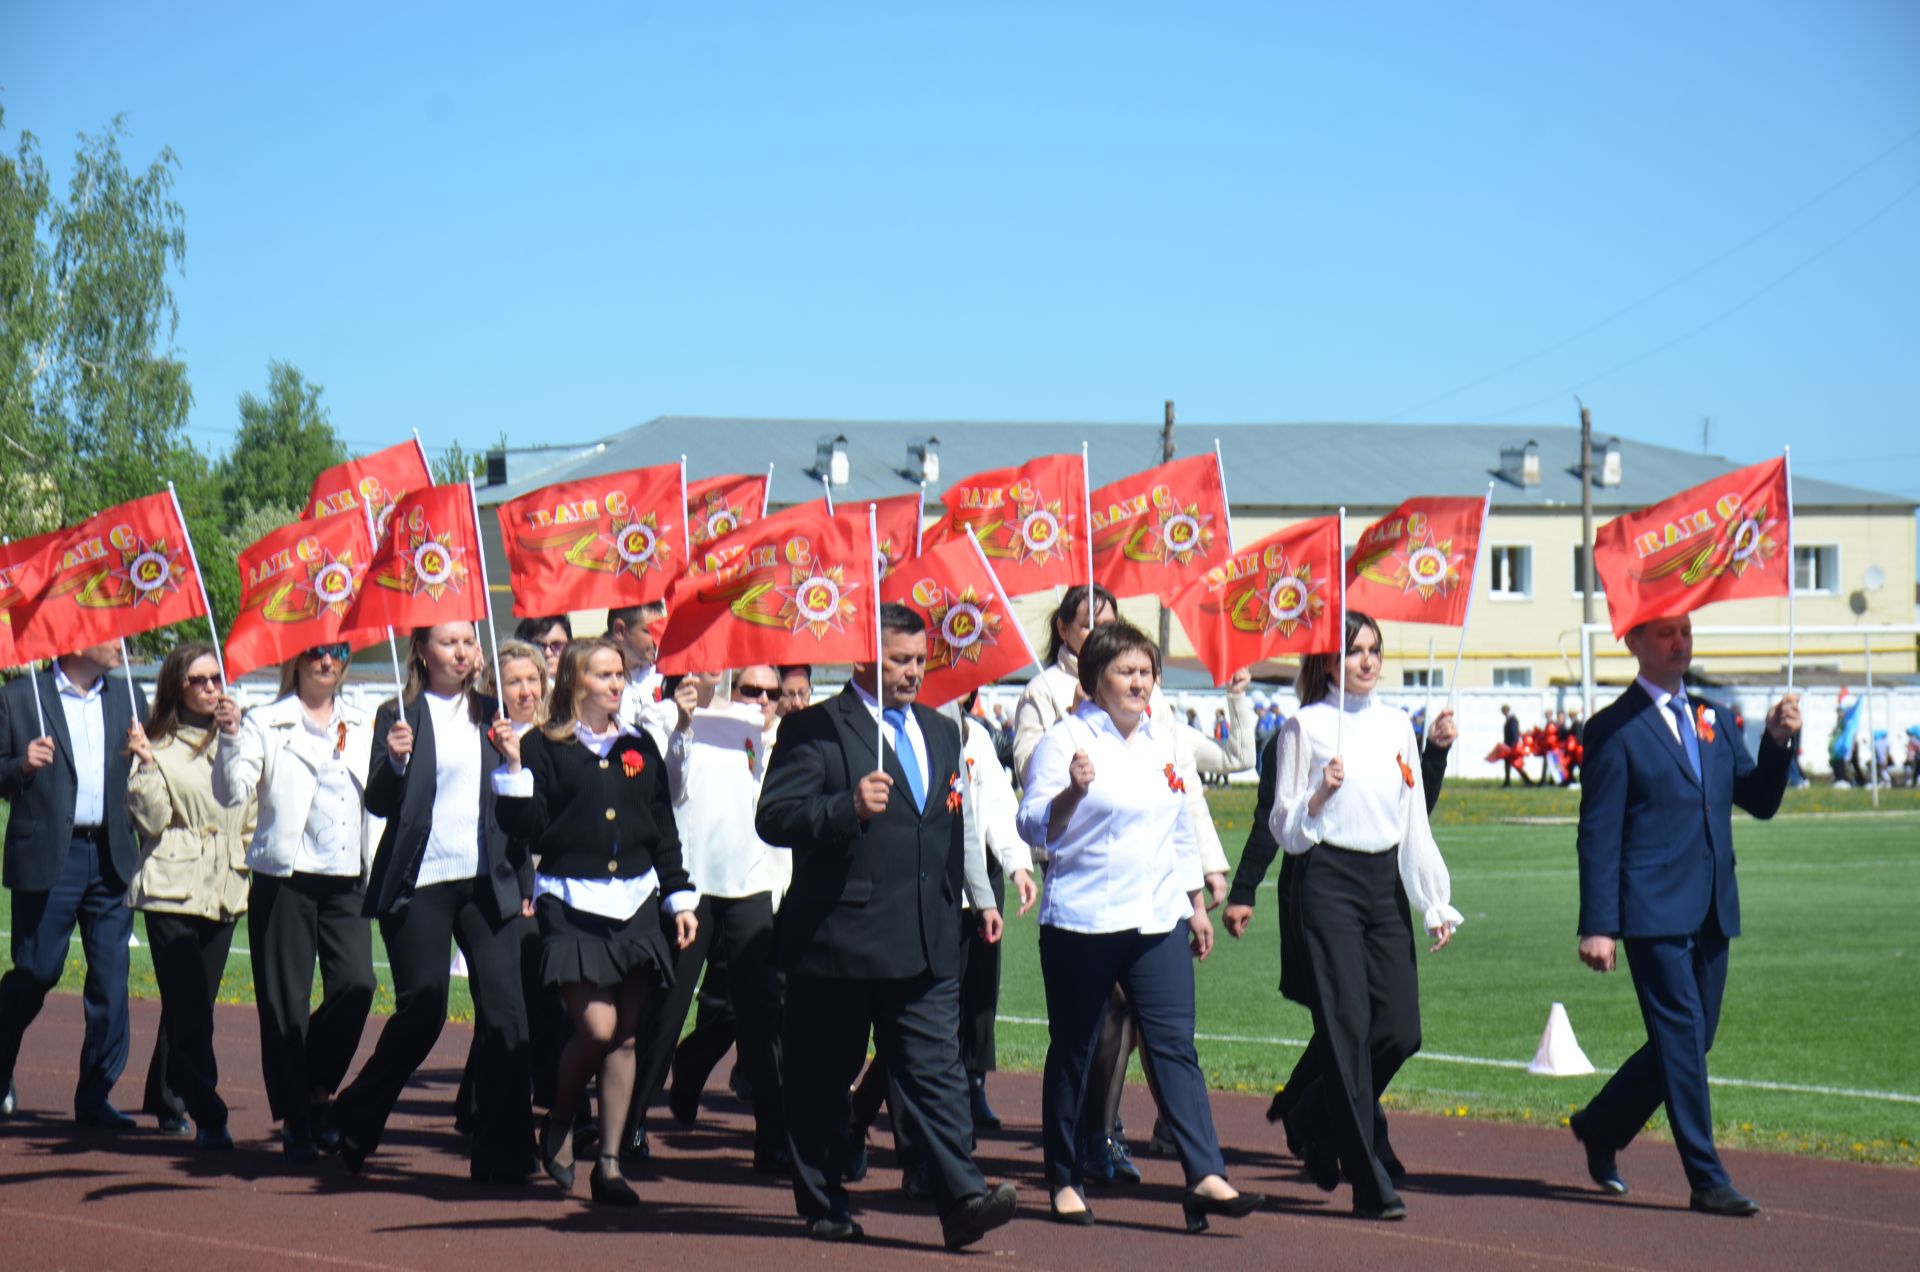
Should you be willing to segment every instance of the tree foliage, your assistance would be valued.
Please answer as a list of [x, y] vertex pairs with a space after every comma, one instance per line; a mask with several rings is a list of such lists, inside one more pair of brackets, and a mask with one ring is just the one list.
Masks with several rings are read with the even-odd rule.
[[275, 507], [302, 508], [317, 475], [348, 458], [347, 451], [333, 429], [327, 409], [320, 401], [324, 387], [306, 380], [296, 366], [273, 360], [268, 367], [268, 388], [264, 399], [249, 392], [239, 397], [240, 426], [231, 449], [219, 466], [218, 479], [229, 529], [254, 509]]

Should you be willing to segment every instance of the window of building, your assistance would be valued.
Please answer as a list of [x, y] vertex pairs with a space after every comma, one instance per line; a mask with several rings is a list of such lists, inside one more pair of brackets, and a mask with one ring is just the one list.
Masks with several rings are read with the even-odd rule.
[[1493, 684], [1495, 688], [1532, 688], [1532, 668], [1523, 666], [1513, 667], [1497, 667], [1492, 668]]
[[1495, 598], [1518, 599], [1530, 597], [1533, 591], [1531, 546], [1517, 545], [1496, 545], [1491, 547], [1489, 558], [1489, 595]]
[[1796, 591], [1803, 594], [1836, 595], [1839, 590], [1838, 548], [1834, 545], [1796, 545], [1794, 549], [1794, 586]]
[[1430, 674], [1427, 668], [1402, 669], [1402, 686], [1409, 688], [1444, 688], [1446, 672], [1441, 668], [1434, 668]]
[[[1585, 545], [1575, 544], [1572, 548], [1572, 594], [1576, 597], [1582, 596], [1582, 570], [1586, 552]], [[1601, 577], [1596, 569], [1593, 582], [1596, 596], [1604, 595], [1605, 591]]]

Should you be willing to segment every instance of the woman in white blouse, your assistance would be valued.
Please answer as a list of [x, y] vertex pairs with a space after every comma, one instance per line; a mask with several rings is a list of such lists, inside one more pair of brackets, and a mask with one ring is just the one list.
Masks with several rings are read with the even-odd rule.
[[1156, 1076], [1156, 1096], [1182, 1162], [1188, 1187], [1182, 1202], [1189, 1231], [1205, 1230], [1209, 1214], [1244, 1216], [1262, 1199], [1235, 1191], [1227, 1181], [1193, 1040], [1195, 1020], [1192, 956], [1204, 960], [1214, 942], [1203, 878], [1173, 744], [1171, 719], [1151, 719], [1148, 707], [1159, 669], [1159, 651], [1145, 634], [1125, 622], [1096, 627], [1081, 646], [1077, 675], [1087, 699], [1051, 728], [1030, 757], [1017, 825], [1024, 841], [1048, 854], [1049, 865], [1040, 914], [1040, 950], [1050, 1034], [1043, 1084], [1044, 1155], [1054, 1219], [1066, 1224], [1092, 1223], [1085, 1199], [1086, 1147], [1081, 1131], [1090, 1067], [1115, 984], [1124, 987]]
[[[362, 912], [371, 847], [363, 802], [372, 729], [366, 715], [338, 695], [352, 651], [346, 643], [315, 646], [283, 664], [278, 699], [245, 713], [224, 695], [214, 709], [218, 739], [213, 772], [213, 795], [228, 809], [242, 808], [258, 796], [257, 824], [249, 849], [248, 943], [261, 1031], [261, 1062], [271, 1115], [283, 1125], [283, 1145], [289, 1160], [302, 1165], [339, 1146], [328, 1107], [356, 1052], [375, 992], [370, 923]], [[322, 1002], [309, 1008], [316, 961], [322, 984]]]
[[[1398, 1069], [1421, 1046], [1418, 990], [1409, 905], [1420, 914], [1436, 951], [1448, 943], [1462, 916], [1450, 904], [1450, 877], [1431, 834], [1422, 784], [1418, 743], [1407, 713], [1373, 700], [1383, 658], [1379, 626], [1365, 613], [1348, 612], [1344, 659], [1315, 654], [1304, 659], [1296, 689], [1303, 708], [1282, 727], [1275, 744], [1276, 793], [1269, 827], [1283, 851], [1299, 858], [1292, 895], [1313, 971], [1315, 1028], [1330, 1052], [1322, 1076], [1303, 1097], [1295, 1113], [1309, 1142], [1337, 1155], [1354, 1192], [1354, 1214], [1373, 1219], [1401, 1219], [1407, 1212], [1374, 1148], [1375, 1103]], [[1338, 683], [1344, 670], [1344, 710]]]

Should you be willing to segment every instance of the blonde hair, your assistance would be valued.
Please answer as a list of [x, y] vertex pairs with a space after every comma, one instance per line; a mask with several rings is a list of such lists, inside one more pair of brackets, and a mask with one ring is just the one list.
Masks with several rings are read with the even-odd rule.
[[[507, 664], [517, 659], [532, 662], [539, 679], [540, 699], [536, 705], [533, 722], [536, 726], [545, 722], [549, 711], [549, 697], [551, 690], [544, 655], [530, 642], [515, 639], [502, 643], [499, 648], [498, 659], [502, 675]], [[485, 665], [476, 683], [480, 691], [497, 699], [503, 712], [506, 708], [501, 686], [494, 684], [493, 666]]]
[[584, 673], [590, 656], [602, 651], [610, 652], [620, 658], [624, 676], [625, 660], [619, 645], [604, 637], [576, 639], [563, 652], [548, 704], [547, 720], [541, 727], [542, 734], [554, 742], [575, 742], [575, 725], [579, 717], [579, 704], [586, 692]]

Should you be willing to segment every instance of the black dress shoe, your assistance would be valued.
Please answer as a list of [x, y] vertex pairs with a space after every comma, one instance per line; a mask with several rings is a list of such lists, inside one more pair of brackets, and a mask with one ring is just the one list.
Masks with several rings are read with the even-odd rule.
[[941, 1224], [944, 1244], [948, 1250], [957, 1250], [975, 1243], [992, 1230], [1007, 1223], [1015, 1214], [1017, 1193], [1011, 1184], [1001, 1183], [986, 1192], [964, 1200], [942, 1217]]
[[161, 1135], [184, 1138], [194, 1134], [193, 1126], [189, 1119], [182, 1115], [167, 1114], [159, 1116], [157, 1120], [157, 1129]]
[[[571, 1191], [575, 1180], [575, 1165], [573, 1161], [561, 1162], [558, 1158], [559, 1145], [564, 1141], [566, 1135], [564, 1131], [557, 1132], [550, 1112], [541, 1119], [538, 1152], [544, 1172], [564, 1190]], [[578, 1135], [574, 1140], [577, 1161]]]
[[1002, 1121], [990, 1106], [986, 1097], [984, 1072], [969, 1073], [969, 1095], [972, 1124], [976, 1132], [1002, 1129]]
[[284, 1154], [291, 1163], [298, 1165], [309, 1165], [318, 1160], [319, 1152], [312, 1137], [306, 1130], [292, 1127], [284, 1127], [281, 1135]]
[[1574, 1136], [1584, 1149], [1589, 1176], [1603, 1192], [1617, 1196], [1627, 1195], [1629, 1189], [1617, 1170], [1615, 1150], [1603, 1147], [1589, 1140], [1583, 1129], [1581, 1114], [1575, 1113], [1568, 1122]]
[[849, 1217], [819, 1217], [806, 1223], [806, 1235], [812, 1240], [834, 1243], [846, 1243], [857, 1242], [863, 1239], [864, 1231], [860, 1225]]
[[1286, 1100], [1284, 1089], [1275, 1093], [1271, 1100], [1265, 1115], [1267, 1121], [1271, 1124], [1281, 1122], [1291, 1106], [1291, 1102]]
[[227, 1128], [223, 1127], [200, 1128], [194, 1136], [194, 1145], [197, 1149], [212, 1151], [231, 1151], [234, 1147], [234, 1142]]
[[1156, 1118], [1153, 1133], [1143, 1145], [1143, 1153], [1148, 1156], [1158, 1158], [1177, 1158], [1179, 1154], [1178, 1147], [1169, 1129], [1162, 1119]]
[[1072, 1226], [1093, 1226], [1096, 1221], [1092, 1210], [1083, 1203], [1079, 1210], [1064, 1211], [1059, 1208], [1058, 1198], [1063, 1189], [1054, 1193], [1049, 1199], [1049, 1217], [1052, 1222]]
[[1084, 1156], [1085, 1160], [1084, 1177], [1086, 1184], [1107, 1185], [1114, 1182], [1115, 1172], [1109, 1135], [1095, 1133], [1086, 1140]]
[[1693, 1190], [1690, 1200], [1690, 1208], [1704, 1213], [1733, 1217], [1744, 1217], [1756, 1214], [1761, 1210], [1758, 1204], [1729, 1184]]
[[357, 1143], [349, 1136], [341, 1134], [338, 1139], [337, 1155], [342, 1166], [351, 1174], [358, 1175], [363, 1167], [368, 1155], [368, 1150]]
[[650, 1161], [651, 1155], [650, 1143], [644, 1126], [635, 1126], [622, 1145], [619, 1155], [619, 1161], [624, 1165], [645, 1165]]
[[1289, 1145], [1302, 1162], [1305, 1172], [1316, 1187], [1325, 1192], [1336, 1191], [1341, 1181], [1341, 1174], [1337, 1155], [1326, 1145], [1316, 1140], [1308, 1131], [1300, 1106], [1296, 1105], [1283, 1118]]
[[608, 1162], [618, 1163], [616, 1159], [604, 1156], [599, 1159], [590, 1175], [590, 1193], [593, 1201], [600, 1204], [626, 1208], [636, 1208], [641, 1204], [638, 1196], [623, 1177], [610, 1174], [607, 1169]]
[[136, 1129], [137, 1124], [135, 1120], [103, 1101], [100, 1105], [76, 1113], [75, 1120], [79, 1125], [91, 1129], [113, 1131], [126, 1131]]
[[1187, 1233], [1196, 1233], [1208, 1230], [1208, 1216], [1215, 1215], [1232, 1218], [1242, 1218], [1259, 1208], [1265, 1201], [1264, 1196], [1243, 1192], [1226, 1199], [1209, 1197], [1194, 1191], [1189, 1191], [1181, 1198]]
[[1353, 1214], [1358, 1218], [1377, 1221], [1397, 1221], [1407, 1219], [1408, 1212], [1403, 1202], [1399, 1198], [1395, 1197], [1386, 1200], [1377, 1206], [1370, 1206], [1356, 1200], [1353, 1205]]

